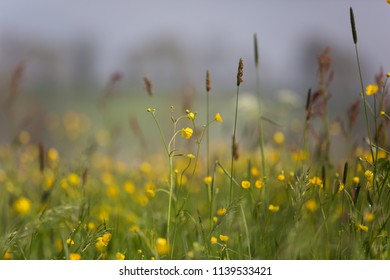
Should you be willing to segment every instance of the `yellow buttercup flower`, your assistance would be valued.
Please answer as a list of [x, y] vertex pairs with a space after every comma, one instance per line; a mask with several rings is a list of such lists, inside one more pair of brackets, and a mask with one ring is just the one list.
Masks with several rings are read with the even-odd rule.
[[69, 254], [69, 259], [72, 260], [80, 260], [81, 259], [81, 255], [77, 253], [73, 253]]
[[241, 182], [241, 187], [245, 189], [246, 189], [250, 188], [251, 184], [249, 181], [245, 180]]
[[283, 133], [281, 132], [277, 132], [273, 135], [273, 139], [276, 144], [280, 145], [284, 143], [285, 137]]
[[316, 200], [312, 199], [308, 199], [310, 200], [306, 201], [305, 206], [306, 209], [311, 212], [315, 212], [318, 208], [318, 206]]
[[107, 196], [113, 198], [117, 197], [119, 194], [119, 188], [115, 185], [111, 185], [107, 187], [106, 192]]
[[104, 233], [102, 237], [103, 240], [106, 244], [107, 246], [110, 240], [111, 240], [112, 234], [110, 233]]
[[270, 204], [268, 208], [269, 211], [272, 212], [278, 212], [280, 209], [281, 208], [277, 205]]
[[210, 240], [211, 243], [213, 244], [218, 242], [218, 239], [214, 236], [212, 236]]
[[254, 166], [252, 167], [251, 168], [251, 173], [252, 177], [256, 177], [255, 178], [259, 177], [260, 173], [258, 168]]
[[104, 242], [102, 241], [102, 237], [98, 237], [96, 243], [95, 242], [95, 247], [98, 251], [102, 251], [104, 250], [106, 246]]
[[341, 184], [340, 182], [338, 192], [342, 192], [344, 190], [345, 186], [342, 182]]
[[313, 185], [313, 186], [317, 186], [321, 188], [323, 187], [323, 182], [321, 178], [316, 176], [312, 177], [309, 181], [309, 183]]
[[80, 177], [75, 173], [70, 173], [67, 178], [69, 183], [70, 184], [76, 186], [78, 186], [80, 182]]
[[215, 120], [218, 122], [223, 122], [223, 120], [220, 114], [218, 112], [215, 116]]
[[124, 185], [123, 187], [125, 191], [129, 194], [133, 194], [135, 191], [135, 186], [133, 182], [129, 181], [125, 181]]
[[193, 251], [191, 250], [186, 253], [187, 258], [191, 259], [194, 258], [195, 255]]
[[366, 88], [366, 94], [368, 95], [372, 95], [377, 93], [379, 89], [378, 85], [374, 84], [369, 84]]
[[284, 170], [283, 172], [282, 170], [278, 176], [277, 175], [277, 180], [281, 182], [284, 182], [285, 180]]
[[73, 240], [70, 238], [69, 237], [66, 241], [66, 245], [67, 243], [70, 247], [71, 246], [75, 244], [74, 240]]
[[217, 211], [217, 215], [220, 216], [224, 215], [226, 213], [227, 209], [225, 208], [219, 208]]
[[3, 260], [10, 260], [12, 257], [12, 255], [10, 251], [8, 250], [4, 253], [3, 258]]
[[358, 184], [360, 182], [360, 178], [356, 176], [354, 177], [353, 177], [352, 181], [356, 184]]
[[14, 202], [13, 207], [13, 208], [18, 215], [23, 216], [27, 215], [30, 212], [31, 208], [31, 201], [28, 199], [24, 197], [22, 197], [20, 198]]
[[219, 237], [219, 239], [223, 242], [227, 242], [229, 238], [228, 236], [220, 234]]
[[137, 225], [132, 225], [131, 227], [130, 225], [129, 231], [135, 233], [140, 231], [140, 227]]
[[116, 255], [116, 260], [124, 260], [125, 259], [125, 255], [119, 252], [117, 252]]
[[368, 232], [368, 228], [369, 230], [368, 226], [362, 224], [358, 224], [357, 227], [357, 229], [361, 231]]
[[153, 183], [149, 183], [145, 185], [145, 190], [148, 197], [153, 198], [155, 195], [155, 185]]
[[373, 172], [369, 170], [366, 170], [364, 174], [368, 182], [369, 180], [369, 182], [372, 181], [373, 177]]
[[195, 118], [195, 114], [193, 112], [189, 112], [187, 115], [187, 118], [190, 120], [194, 120]]
[[92, 222], [88, 222], [87, 227], [89, 231], [91, 231], [95, 230], [96, 227], [94, 223]]
[[193, 133], [193, 129], [192, 129], [188, 127], [187, 128], [183, 128], [181, 131], [181, 134], [183, 138], [187, 139], [191, 138], [191, 137]]
[[255, 185], [256, 188], [260, 189], [265, 186], [263, 185], [265, 184], [262, 180], [256, 180]]
[[106, 233], [102, 235], [104, 236], [99, 237], [96, 239], [95, 248], [99, 251], [104, 251], [108, 245], [111, 239], [112, 235], [111, 233]]
[[48, 158], [50, 162], [55, 163], [59, 160], [59, 155], [57, 150], [53, 148], [50, 148], [48, 152]]
[[212, 176], [206, 176], [204, 179], [204, 183], [206, 184], [210, 184], [212, 181]]
[[145, 174], [150, 174], [153, 170], [153, 168], [151, 164], [147, 162], [142, 162], [142, 163], [139, 168], [142, 173]]
[[367, 212], [364, 212], [363, 216], [363, 220], [367, 222], [371, 222], [375, 219], [375, 215], [371, 212], [365, 211]]
[[169, 252], [169, 245], [167, 239], [159, 237], [156, 242], [156, 249], [158, 254], [161, 255], [168, 254]]

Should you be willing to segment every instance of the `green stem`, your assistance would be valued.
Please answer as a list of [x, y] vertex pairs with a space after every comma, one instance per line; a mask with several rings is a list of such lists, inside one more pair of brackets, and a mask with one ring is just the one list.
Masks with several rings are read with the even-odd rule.
[[152, 112], [152, 115], [155, 122], [158, 128], [160, 135], [161, 138], [163, 142], [165, 150], [169, 157], [169, 152], [168, 147], [165, 140], [161, 127], [159, 124], [159, 123], [154, 112]]
[[173, 155], [170, 155], [169, 158], [169, 164], [170, 180], [169, 199], [168, 209], [167, 226], [167, 239], [169, 245], [170, 238], [170, 233], [171, 215], [172, 202], [173, 190]]
[[214, 165], [214, 167], [212, 179], [211, 186], [208, 186], [209, 204], [209, 213], [210, 225], [210, 229], [212, 228], [213, 224], [212, 218], [213, 216], [214, 197], [214, 192], [215, 176], [217, 164], [218, 162], [216, 161]]
[[357, 46], [355, 43], [355, 51], [357, 60], [359, 76], [362, 94], [364, 109], [365, 118], [368, 136], [370, 149], [371, 155], [374, 160], [374, 154], [372, 146], [371, 132], [369, 124], [368, 115], [367, 105], [366, 96], [364, 89], [364, 85], [362, 75], [361, 69], [359, 56]]
[[232, 201], [233, 193], [233, 186], [234, 168], [234, 147], [236, 143], [236, 132], [237, 124], [238, 106], [238, 100], [239, 90], [239, 86], [237, 86], [236, 96], [235, 111], [234, 128], [233, 132], [232, 147], [231, 168], [230, 174], [231, 176], [230, 182], [230, 186], [229, 205], [230, 205]]
[[263, 127], [262, 119], [263, 113], [262, 102], [261, 98], [259, 82], [259, 73], [258, 66], [256, 66], [256, 90], [258, 98], [259, 108], [259, 143], [260, 147], [261, 159], [262, 169], [263, 177], [267, 175], [265, 173], [266, 167], [266, 165], [264, 151], [264, 146]]
[[[206, 147], [206, 164], [207, 171], [206, 173], [208, 177], [210, 174], [210, 158], [209, 141], [209, 128], [207, 125], [207, 130]], [[208, 125], [209, 121], [209, 94], [208, 92], [206, 93], [207, 97], [206, 103], [207, 107], [207, 117], [206, 121]]]
[[250, 259], [252, 259], [251, 251], [250, 240], [249, 232], [247, 223], [244, 211], [242, 206], [240, 202], [240, 207], [243, 219], [245, 232], [246, 234], [247, 239], [248, 253]]

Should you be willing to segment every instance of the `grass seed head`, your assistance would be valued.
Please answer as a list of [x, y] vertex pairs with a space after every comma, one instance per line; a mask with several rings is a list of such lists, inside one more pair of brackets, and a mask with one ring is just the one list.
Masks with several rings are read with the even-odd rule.
[[350, 19], [352, 31], [353, 39], [355, 46], [357, 43], [357, 35], [355, 22], [354, 15], [352, 7], [350, 7]]
[[232, 140], [232, 150], [233, 158], [236, 160], [240, 159], [239, 158], [239, 147], [237, 142], [236, 141], [235, 137], [233, 135]]
[[45, 156], [44, 147], [42, 143], [40, 143], [38, 144], [39, 154], [39, 166], [41, 173], [43, 173], [45, 165]]
[[244, 67], [243, 60], [244, 59], [240, 58], [238, 67], [237, 80], [237, 86], [241, 86], [240, 85], [243, 81], [242, 76], [243, 78], [243, 71]]
[[208, 69], [206, 72], [206, 90], [208, 93], [211, 89], [211, 83], [210, 72]]
[[145, 76], [143, 77], [145, 89], [147, 92], [149, 96], [153, 96], [153, 89], [152, 82], [148, 76]]
[[258, 65], [258, 60], [259, 62], [258, 53], [258, 46], [257, 39], [257, 35], [255, 32], [254, 37], [254, 52], [255, 66], [257, 69]]

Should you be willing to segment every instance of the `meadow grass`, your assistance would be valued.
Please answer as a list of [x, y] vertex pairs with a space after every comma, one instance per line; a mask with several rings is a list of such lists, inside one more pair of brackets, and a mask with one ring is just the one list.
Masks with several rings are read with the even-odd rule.
[[[318, 55], [318, 87], [308, 91], [306, 104], [301, 104], [301, 130], [280, 132], [277, 120], [267, 118], [266, 111], [261, 109], [250, 129], [257, 130], [256, 147], [244, 146], [246, 135], [237, 129], [245, 112], [239, 110], [240, 88], [244, 76], [243, 61], [239, 60], [235, 104], [226, 114], [214, 109], [229, 106], [213, 106], [220, 97], [211, 98], [211, 72], [206, 72], [206, 104], [200, 103], [187, 108], [158, 101], [159, 93], [154, 91], [150, 77], [144, 77], [147, 96], [140, 97], [129, 119], [125, 102], [115, 103], [114, 86], [122, 77], [117, 74], [111, 78], [101, 100], [94, 105], [94, 116], [75, 112], [50, 113], [45, 117], [43, 130], [46, 137], [37, 142], [33, 133], [15, 124], [23, 122], [12, 112], [17, 103], [21, 104], [23, 95], [19, 90], [21, 66], [16, 70], [10, 90], [5, 117], [12, 138], [0, 145], [0, 256], [5, 259], [212, 259], [389, 259], [390, 184], [389, 179], [390, 166], [387, 136], [389, 119], [387, 83], [390, 73], [377, 75], [374, 83], [365, 86], [362, 78], [357, 46], [357, 30], [352, 8], [349, 12], [361, 86], [360, 102], [354, 102], [347, 111], [348, 130], [336, 119], [341, 131], [338, 141], [348, 142], [346, 156], [336, 163], [331, 161], [331, 111], [328, 107], [331, 60], [330, 48]], [[362, 102], [368, 139], [362, 143], [351, 138], [352, 133]], [[256, 71], [256, 91], [263, 108], [265, 96], [260, 96], [257, 36], [254, 40], [255, 69], [246, 66], [245, 71]], [[123, 130], [114, 117], [127, 120], [133, 136], [131, 143], [120, 142]], [[233, 122], [227, 135], [218, 136], [214, 133], [228, 121]], [[131, 152], [124, 152], [123, 147], [133, 146]], [[262, 123], [273, 128], [266, 131]], [[234, 119], [227, 118], [231, 111]]]

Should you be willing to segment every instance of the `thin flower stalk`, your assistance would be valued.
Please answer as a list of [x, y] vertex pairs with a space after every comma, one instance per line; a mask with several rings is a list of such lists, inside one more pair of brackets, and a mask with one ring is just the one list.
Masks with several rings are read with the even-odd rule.
[[240, 58], [238, 67], [237, 80], [236, 103], [235, 101], [235, 113], [234, 124], [233, 137], [232, 142], [233, 140], [232, 149], [231, 165], [230, 176], [231, 174], [230, 181], [230, 189], [229, 200], [229, 204], [231, 204], [233, 195], [233, 185], [234, 169], [234, 165], [235, 155], [234, 148], [236, 145], [236, 132], [237, 126], [238, 108], [239, 88], [241, 83], [243, 82], [242, 78], [243, 74], [243, 70], [244, 66], [242, 57]]
[[259, 66], [258, 49], [257, 34], [254, 34], [254, 60], [256, 72], [256, 91], [258, 99], [259, 109], [259, 142], [261, 158], [261, 163], [263, 176], [266, 176], [265, 172], [266, 168], [266, 164], [264, 150], [264, 144], [263, 123], [263, 107], [260, 90], [259, 71]]
[[[361, 88], [361, 94], [363, 101], [364, 113], [368, 137], [369, 143], [370, 152], [373, 159], [373, 163], [375, 163], [374, 153], [373, 148], [373, 141], [372, 141], [370, 125], [369, 124], [367, 103], [366, 96], [362, 74], [357, 43], [358, 39], [357, 38], [356, 26], [352, 7], [350, 7], [350, 16], [351, 26], [355, 51], [357, 62], [359, 77], [360, 84]], [[374, 164], [374, 175], [376, 172], [376, 164]]]

